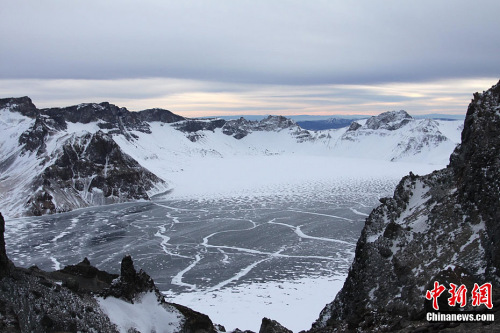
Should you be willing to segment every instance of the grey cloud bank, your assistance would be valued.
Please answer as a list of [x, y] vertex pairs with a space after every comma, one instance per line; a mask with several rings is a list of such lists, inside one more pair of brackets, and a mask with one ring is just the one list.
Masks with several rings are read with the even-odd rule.
[[[238, 91], [251, 85], [250, 91], [259, 90], [259, 85], [305, 87], [326, 85], [377, 85], [398, 82], [407, 83], [418, 82], [423, 83], [449, 79], [464, 80], [479, 78], [497, 78], [500, 73], [499, 1], [355, 1], [140, 1], [17, 1], [5, 0], [0, 11], [0, 80], [0, 94], [17, 92], [2, 87], [15, 86], [12, 81], [27, 80], [50, 81], [53, 89], [48, 92], [56, 97], [58, 80], [81, 80], [81, 99], [97, 98], [89, 84], [92, 80], [116, 81], [115, 87], [123, 87], [123, 80], [145, 80], [137, 98], [163, 98], [179, 91], [177, 85], [154, 87], [160, 81], [181, 82], [186, 92]], [[135, 95], [131, 89], [113, 93], [118, 89], [110, 88], [109, 99]], [[76, 94], [61, 86], [59, 100], [65, 100], [65, 94]], [[375, 96], [374, 101], [385, 101], [387, 97]], [[30, 93], [19, 90], [18, 96]], [[393, 101], [405, 99], [400, 96]]]

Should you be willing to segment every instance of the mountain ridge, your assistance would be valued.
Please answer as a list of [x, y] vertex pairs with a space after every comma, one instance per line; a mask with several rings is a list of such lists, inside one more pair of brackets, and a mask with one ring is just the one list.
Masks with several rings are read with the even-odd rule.
[[[360, 129], [350, 134], [346, 129], [319, 131], [304, 130], [293, 120], [280, 116], [269, 116], [261, 120], [233, 119], [187, 119], [162, 108], [133, 112], [109, 103], [87, 103], [61, 108], [37, 109], [29, 97], [0, 99], [0, 109], [3, 119], [0, 126], [7, 135], [4, 143], [0, 149], [2, 179], [0, 187], [6, 195], [0, 197], [0, 207], [9, 215], [40, 215], [71, 210], [75, 208], [137, 200], [149, 200], [153, 197], [172, 190], [171, 181], [176, 176], [167, 170], [182, 170], [182, 163], [196, 163], [196, 158], [221, 158], [240, 155], [322, 154], [383, 159], [396, 161], [428, 155], [429, 163], [440, 163], [442, 150], [447, 155], [454, 147], [455, 139], [442, 135], [440, 129], [451, 125], [434, 121], [428, 123], [410, 118], [398, 127], [399, 131], [389, 131], [382, 127], [373, 130], [359, 125]], [[375, 115], [365, 122], [377, 121], [381, 124], [387, 121]], [[373, 149], [373, 142], [379, 142], [377, 149]], [[458, 129], [450, 129], [450, 134]]]

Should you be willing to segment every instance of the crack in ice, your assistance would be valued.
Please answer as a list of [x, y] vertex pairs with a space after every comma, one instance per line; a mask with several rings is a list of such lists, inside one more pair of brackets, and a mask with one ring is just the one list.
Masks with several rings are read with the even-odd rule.
[[192, 284], [186, 283], [182, 281], [184, 274], [186, 273], [196, 266], [198, 262], [200, 262], [202, 258], [199, 254], [195, 254], [195, 260], [187, 267], [183, 270], [178, 273], [172, 278], [171, 283], [176, 285], [191, 288], [189, 289], [194, 290], [197, 288], [196, 284]]
[[299, 213], [315, 215], [330, 217], [331, 217], [344, 220], [351, 222], [353, 222], [353, 220], [348, 218], [338, 216], [334, 215], [325, 214], [312, 212], [302, 211], [290, 209], [286, 210], [288, 211], [295, 212]]
[[340, 240], [328, 238], [311, 236], [307, 235], [301, 230], [301, 226], [295, 226], [283, 223], [270, 221], [267, 223], [271, 224], [280, 225], [288, 227], [294, 230], [294, 231], [298, 236], [302, 238], [318, 240], [323, 241], [339, 243], [352, 246], [355, 246], [355, 243]]

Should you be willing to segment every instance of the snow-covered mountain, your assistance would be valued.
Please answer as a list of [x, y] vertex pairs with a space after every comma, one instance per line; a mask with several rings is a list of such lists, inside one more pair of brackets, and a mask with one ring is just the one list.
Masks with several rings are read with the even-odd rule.
[[416, 120], [404, 111], [390, 111], [365, 120], [352, 122], [348, 129], [342, 133], [340, 137], [335, 143], [335, 150], [344, 155], [353, 156], [362, 156], [366, 158], [380, 158], [393, 161], [404, 161], [408, 162], [423, 161], [438, 164], [446, 164], [449, 154], [460, 140], [460, 134], [463, 127], [463, 121], [442, 121], [430, 119]]
[[199, 159], [292, 154], [341, 156], [396, 161], [422, 162], [444, 166], [460, 138], [462, 121], [415, 120], [404, 111], [392, 111], [361, 121], [354, 122], [348, 127], [334, 130], [316, 131], [305, 131], [292, 120], [281, 116], [271, 116], [259, 121], [252, 121], [242, 118], [228, 121], [223, 119], [187, 119], [162, 109], [154, 109], [132, 112], [108, 103], [84, 104], [62, 108], [37, 109], [28, 97], [0, 99], [0, 129], [3, 136], [0, 142], [0, 209], [6, 216], [39, 215], [70, 210], [81, 207], [135, 200], [148, 200], [157, 195], [170, 191], [178, 174], [186, 166], [201, 161]]

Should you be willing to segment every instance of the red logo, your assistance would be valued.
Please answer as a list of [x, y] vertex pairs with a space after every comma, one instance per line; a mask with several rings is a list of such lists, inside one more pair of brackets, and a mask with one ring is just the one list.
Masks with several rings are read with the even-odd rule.
[[472, 296], [473, 300], [472, 305], [475, 306], [479, 306], [482, 304], [486, 305], [487, 309], [492, 309], [493, 305], [492, 304], [492, 287], [491, 283], [486, 283], [481, 286], [478, 286], [476, 282], [472, 291]]
[[448, 291], [451, 295], [451, 296], [448, 300], [448, 304], [451, 306], [456, 306], [457, 303], [459, 303], [460, 307], [464, 307], [466, 305], [467, 295], [467, 289], [465, 285], [461, 285], [460, 287], [452, 283], [450, 283], [450, 290]]
[[[472, 291], [472, 306], [479, 306], [483, 304], [489, 309], [493, 309], [492, 298], [492, 283], [486, 283], [481, 286], [479, 286], [476, 282]], [[448, 305], [453, 306], [460, 305], [460, 307], [464, 307], [467, 303], [467, 288], [463, 284], [459, 286], [452, 283], [450, 283], [450, 288], [447, 292], [452, 296], [448, 298]], [[435, 280], [433, 290], [427, 290], [425, 298], [428, 300], [433, 300], [433, 307], [435, 310], [439, 310], [438, 297], [447, 289], [436, 281]]]
[[430, 290], [432, 291], [427, 291], [426, 295], [426, 299], [430, 300], [433, 299], [433, 308], [438, 311], [439, 307], [437, 302], [437, 298], [444, 292], [446, 288], [442, 285], [440, 285], [436, 280], [434, 283], [434, 289]]

